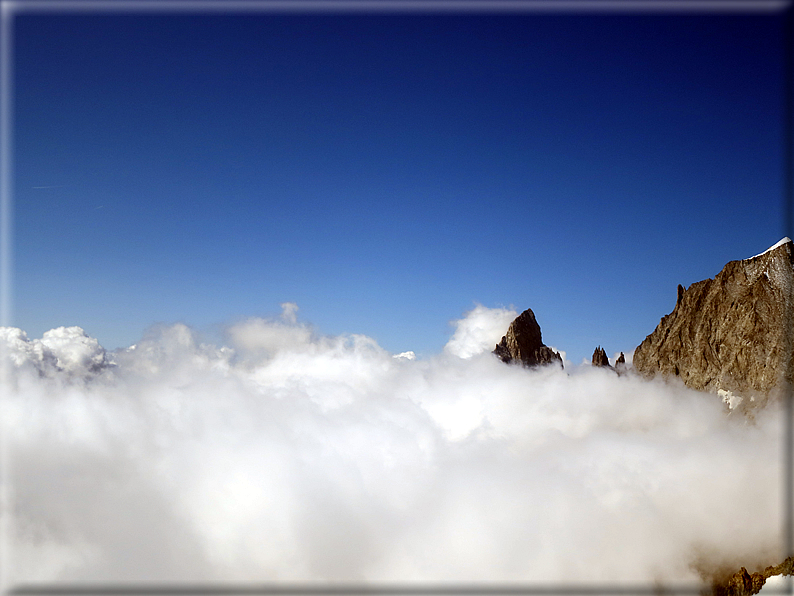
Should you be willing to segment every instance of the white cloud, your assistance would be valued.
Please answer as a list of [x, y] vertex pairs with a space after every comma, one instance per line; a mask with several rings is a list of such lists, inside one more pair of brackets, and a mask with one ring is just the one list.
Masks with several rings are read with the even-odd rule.
[[57, 366], [62, 370], [75, 373], [94, 373], [106, 365], [105, 351], [95, 338], [89, 337], [81, 327], [71, 326], [73, 327], [61, 327], [45, 332], [40, 342], [53, 353], [57, 360]]
[[[292, 319], [250, 319], [229, 328], [229, 346], [204, 345], [184, 324], [154, 330], [133, 349], [111, 354], [117, 365], [91, 372], [99, 349], [83, 332], [62, 330], [31, 341], [20, 330], [0, 329], [13, 372], [2, 403], [16, 515], [11, 532], [11, 581], [134, 581], [409, 580], [579, 582], [661, 582], [698, 580], [698, 569], [778, 564], [779, 549], [781, 420], [775, 410], [761, 411], [753, 424], [725, 412], [719, 397], [586, 367], [528, 369], [505, 366], [490, 354], [489, 328], [513, 315], [479, 307], [465, 316], [443, 354], [421, 360], [395, 358], [366, 336], [322, 337]], [[48, 358], [63, 362], [43, 377], [39, 372]]]
[[25, 332], [18, 328], [0, 327], [0, 340], [4, 354], [14, 366], [21, 368], [26, 367], [31, 367], [37, 370], [54, 369], [56, 365], [56, 356], [40, 341], [30, 341]]
[[465, 359], [484, 352], [493, 350], [507, 330], [510, 324], [519, 314], [514, 310], [503, 308], [488, 308], [478, 304], [475, 308], [465, 314], [463, 319], [454, 321], [455, 331], [452, 337], [444, 348], [445, 352]]
[[286, 302], [281, 304], [282, 311], [281, 318], [288, 323], [294, 325], [297, 323], [297, 312], [299, 308], [297, 304], [289, 302]]
[[251, 357], [255, 360], [275, 356], [278, 352], [301, 350], [311, 347], [312, 333], [311, 329], [306, 326], [283, 321], [294, 317], [294, 312], [285, 310], [286, 316], [282, 315], [282, 320], [275, 321], [258, 318], [252, 318], [227, 328], [227, 336], [233, 348]]
[[46, 332], [41, 339], [30, 340], [25, 332], [16, 328], [0, 327], [0, 341], [3, 345], [3, 351], [16, 367], [36, 369], [39, 374], [46, 376], [61, 372], [82, 377], [89, 377], [98, 372], [109, 364], [105, 351], [95, 338], [89, 337], [81, 327], [60, 327]]
[[777, 575], [767, 578], [759, 594], [765, 596], [772, 595], [791, 594], [794, 586], [794, 579], [790, 576]]

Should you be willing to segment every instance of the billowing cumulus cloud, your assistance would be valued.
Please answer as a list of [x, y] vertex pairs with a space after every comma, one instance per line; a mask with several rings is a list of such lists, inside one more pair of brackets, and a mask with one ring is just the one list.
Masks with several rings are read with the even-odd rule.
[[364, 335], [324, 337], [299, 321], [292, 306], [278, 320], [252, 319], [229, 326], [223, 346], [206, 344], [184, 324], [156, 329], [131, 348], [107, 354], [78, 328], [60, 329], [32, 341], [17, 329], [1, 330], [10, 369], [2, 404], [10, 464], [6, 477], [16, 512], [10, 529], [12, 582], [168, 580], [193, 581], [350, 580], [402, 581], [411, 580], [585, 582], [687, 582], [719, 568], [763, 566], [780, 563], [781, 422], [775, 409], [760, 412], [753, 422], [727, 410], [719, 397], [590, 367], [528, 369], [505, 365], [490, 354], [491, 334], [500, 321], [502, 334], [515, 312], [477, 307], [462, 319], [443, 353], [428, 359], [396, 358]]
[[469, 358], [487, 351], [491, 351], [501, 339], [510, 324], [519, 315], [514, 309], [500, 308], [490, 309], [478, 304], [474, 309], [465, 314], [464, 318], [453, 322], [455, 329], [454, 334], [444, 348], [444, 352], [463, 358]]
[[49, 376], [60, 372], [68, 375], [89, 376], [97, 372], [108, 364], [105, 351], [95, 338], [89, 337], [81, 327], [61, 327], [45, 332], [41, 339], [30, 340], [24, 331], [14, 328], [0, 328], [0, 342], [9, 361], [18, 368], [35, 369], [40, 375]]

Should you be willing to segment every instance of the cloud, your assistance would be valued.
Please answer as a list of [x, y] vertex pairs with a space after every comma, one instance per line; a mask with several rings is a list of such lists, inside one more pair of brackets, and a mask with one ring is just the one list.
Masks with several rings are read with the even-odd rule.
[[452, 323], [455, 327], [455, 332], [444, 348], [444, 352], [466, 359], [486, 351], [492, 351], [505, 333], [509, 325], [519, 315], [514, 309], [499, 308], [491, 309], [478, 304], [475, 308], [465, 314], [463, 319], [457, 320]]
[[777, 575], [766, 579], [766, 580], [759, 594], [765, 596], [775, 594], [790, 594], [792, 591], [792, 582], [794, 579], [790, 576]]
[[61, 327], [45, 332], [41, 340], [42, 345], [49, 349], [56, 359], [56, 365], [60, 370], [85, 376], [98, 371], [106, 365], [105, 351], [95, 338], [89, 337], [82, 328], [75, 326], [71, 327]]
[[726, 410], [719, 397], [590, 367], [525, 369], [500, 363], [484, 345], [496, 322], [513, 316], [478, 306], [459, 321], [449, 349], [427, 359], [396, 358], [364, 335], [321, 336], [292, 317], [247, 320], [228, 327], [225, 346], [206, 344], [185, 324], [154, 329], [133, 347], [105, 355], [108, 366], [96, 367], [102, 347], [77, 328], [62, 328], [33, 341], [17, 329], [0, 329], [11, 371], [2, 405], [15, 515], [11, 529], [11, 581], [261, 581], [292, 580], [610, 582], [684, 582], [716, 568], [777, 564], [779, 559], [781, 422], [777, 410], [763, 410], [753, 423]]
[[0, 343], [7, 358], [18, 368], [35, 369], [40, 375], [50, 376], [59, 372], [86, 378], [91, 376], [110, 364], [106, 357], [105, 351], [95, 338], [89, 337], [81, 327], [61, 327], [45, 332], [42, 339], [30, 340], [24, 331], [14, 328], [0, 328]]
[[297, 312], [299, 309], [298, 304], [287, 302], [281, 304], [282, 311], [281, 318], [288, 323], [294, 325], [297, 321]]
[[279, 353], [310, 349], [312, 345], [312, 331], [308, 326], [296, 324], [294, 311], [285, 310], [280, 319], [272, 320], [257, 318], [252, 318], [231, 326], [226, 331], [227, 338], [233, 348], [258, 362], [265, 358], [272, 357]]

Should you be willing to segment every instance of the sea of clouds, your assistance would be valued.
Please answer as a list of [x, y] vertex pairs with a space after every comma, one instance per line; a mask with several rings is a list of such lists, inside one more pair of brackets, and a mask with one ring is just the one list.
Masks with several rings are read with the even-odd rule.
[[366, 335], [323, 336], [298, 318], [296, 305], [284, 304], [281, 318], [247, 320], [228, 326], [221, 346], [208, 344], [184, 324], [155, 328], [133, 347], [109, 353], [79, 327], [57, 328], [34, 340], [18, 329], [0, 328], [5, 368], [2, 409], [5, 462], [3, 488], [12, 516], [5, 518], [7, 583], [78, 581], [445, 581], [605, 583], [695, 582], [716, 570], [760, 567], [781, 563], [782, 421], [775, 407], [758, 412], [753, 421], [727, 408], [718, 397], [589, 366], [526, 368], [505, 365], [490, 353], [517, 312], [478, 306], [455, 322], [455, 332], [441, 354], [419, 360], [410, 352], [393, 356]]

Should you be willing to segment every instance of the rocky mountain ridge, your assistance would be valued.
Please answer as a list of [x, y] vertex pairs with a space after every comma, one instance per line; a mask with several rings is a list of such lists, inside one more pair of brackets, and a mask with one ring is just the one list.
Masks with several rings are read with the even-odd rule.
[[794, 572], [794, 557], [789, 557], [776, 566], [768, 566], [762, 571], [750, 573], [745, 567], [741, 567], [739, 571], [722, 578], [712, 578], [711, 595], [716, 596], [752, 596], [759, 593], [768, 578], [778, 575], [791, 576]]
[[657, 375], [679, 378], [692, 389], [717, 393], [733, 407], [742, 402], [760, 405], [787, 383], [794, 381], [794, 361], [791, 346], [792, 312], [794, 284], [794, 259], [792, 240], [785, 238], [764, 252], [745, 260], [731, 261], [714, 277], [693, 284], [686, 288], [678, 286], [676, 303], [672, 312], [662, 318], [658, 326], [635, 350], [633, 364], [634, 370], [649, 378]]
[[[732, 410], [738, 407], [746, 411], [759, 407], [794, 384], [794, 350], [792, 346], [794, 322], [794, 244], [787, 236], [762, 253], [746, 259], [728, 262], [715, 277], [694, 283], [687, 288], [678, 284], [675, 307], [671, 313], [661, 318], [659, 325], [634, 351], [632, 369], [648, 379], [655, 376], [676, 377], [691, 389], [719, 394]], [[528, 309], [514, 320], [493, 353], [507, 363], [517, 361], [528, 367], [562, 361], [560, 355], [543, 344], [540, 328], [532, 311]], [[613, 369], [603, 348], [598, 346], [592, 356], [592, 366], [609, 368], [624, 373], [628, 367], [622, 352]]]
[[[686, 288], [679, 284], [674, 310], [662, 318], [658, 326], [636, 349], [633, 356], [633, 369], [646, 378], [657, 376], [676, 377], [692, 389], [719, 394], [732, 410], [740, 407], [747, 413], [794, 385], [794, 351], [791, 337], [794, 333], [794, 243], [786, 237], [759, 255], [727, 263], [716, 276], [693, 284]], [[551, 363], [560, 356], [542, 343], [540, 328], [531, 310], [527, 310], [514, 321], [493, 352], [505, 362], [519, 361], [528, 366]], [[712, 596], [753, 596], [761, 590], [767, 579], [773, 576], [794, 574], [794, 557], [789, 557], [779, 564], [751, 574], [746, 568], [710, 577]], [[605, 349], [598, 345], [592, 356], [592, 366], [611, 368]], [[628, 371], [625, 357], [622, 351], [613, 368], [619, 375]]]

